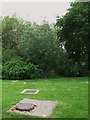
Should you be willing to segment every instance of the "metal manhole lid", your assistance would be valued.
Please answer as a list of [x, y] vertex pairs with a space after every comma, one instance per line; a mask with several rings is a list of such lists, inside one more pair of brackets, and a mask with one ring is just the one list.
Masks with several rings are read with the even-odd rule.
[[21, 103], [17, 104], [15, 108], [18, 110], [23, 111], [28, 111], [33, 110], [36, 106], [36, 105], [28, 103]]

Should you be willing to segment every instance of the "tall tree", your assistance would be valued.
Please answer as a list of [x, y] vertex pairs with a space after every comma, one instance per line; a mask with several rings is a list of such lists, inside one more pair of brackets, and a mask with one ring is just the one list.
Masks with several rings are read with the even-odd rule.
[[13, 17], [7, 16], [3, 18], [1, 22], [2, 22], [2, 42], [3, 48], [16, 48], [14, 49], [18, 48], [17, 43], [19, 39], [19, 38], [21, 35], [21, 34], [23, 27], [23, 21], [19, 19], [17, 19], [14, 15]]
[[59, 28], [57, 33], [61, 43], [64, 45], [66, 50], [69, 55], [69, 58], [73, 60], [74, 63], [78, 63], [79, 65], [82, 64], [80, 65], [85, 64], [87, 64], [88, 52], [88, 28], [90, 28], [90, 26], [88, 20], [89, 11], [90, 7], [88, 2], [74, 2], [76, 3], [71, 3], [70, 8], [69, 8], [67, 13], [62, 18], [58, 17], [57, 20], [56, 24], [58, 27]]
[[74, 58], [72, 59], [78, 62], [82, 58], [86, 57], [87, 52], [88, 38], [88, 3], [78, 3], [80, 2], [76, 3], [77, 2], [73, 3], [72, 3], [70, 8], [67, 13], [63, 18], [58, 18], [57, 20], [57, 24], [56, 22], [57, 26], [61, 29], [58, 32], [58, 36], [60, 40], [64, 44], [66, 49], [69, 54], [70, 58]]

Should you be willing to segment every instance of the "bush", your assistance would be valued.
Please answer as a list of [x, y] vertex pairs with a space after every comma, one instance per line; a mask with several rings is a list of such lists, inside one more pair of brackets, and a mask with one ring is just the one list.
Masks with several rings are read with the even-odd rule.
[[87, 76], [88, 75], [88, 71], [87, 66], [84, 62], [84, 64], [80, 63], [82, 62], [78, 63], [76, 62], [75, 64], [72, 60], [68, 60], [68, 61], [64, 67], [64, 71], [63, 69], [64, 73], [64, 76], [69, 77], [80, 77]]
[[11, 60], [4, 63], [2, 70], [2, 78], [5, 79], [9, 80], [10, 79], [16, 80], [17, 79], [29, 79], [41, 77], [41, 73], [39, 72], [41, 72], [39, 68], [38, 70], [38, 67], [35, 65], [31, 63], [28, 63], [28, 64], [24, 62], [24, 61], [20, 59], [14, 59], [16, 58], [12, 59]]
[[13, 49], [9, 49], [11, 48], [5, 49], [3, 47], [2, 52], [2, 64], [3, 64], [8, 61], [10, 61], [11, 58], [16, 58], [17, 56], [16, 51]]
[[[60, 20], [60, 24], [62, 25], [58, 25], [58, 27], [55, 27], [50, 25], [46, 22], [40, 25], [34, 24], [29, 23], [31, 22], [26, 22], [17, 18], [8, 16], [3, 19], [2, 20], [2, 46], [3, 44], [2, 51], [2, 61], [3, 69], [2, 74], [3, 79], [28, 79], [42, 77], [51, 77], [59, 75], [62, 76], [74, 77], [79, 76], [83, 76], [87, 74], [87, 61], [88, 55], [84, 55], [87, 56], [83, 58], [83, 54], [81, 55], [80, 52], [78, 52], [76, 47], [74, 47], [70, 46], [71, 43], [71, 39], [75, 41], [72, 37], [68, 43], [70, 43], [70, 44], [66, 44], [68, 39], [70, 38], [61, 40], [64, 37], [62, 31], [64, 29], [61, 22], [66, 22]], [[77, 60], [77, 55], [76, 53], [80, 54], [79, 56], [81, 58]], [[61, 35], [57, 37], [57, 32], [59, 29], [59, 35]], [[77, 51], [75, 52], [74, 53], [74, 48]], [[63, 49], [63, 45], [66, 49]], [[74, 54], [74, 55], [72, 58], [71, 55]], [[69, 47], [71, 47], [71, 51], [69, 48]], [[69, 45], [68, 48], [67, 48], [67, 45]], [[74, 34], [75, 39], [76, 39], [75, 35]], [[81, 48], [81, 52], [83, 51]], [[74, 60], [74, 56], [76, 56], [75, 58]], [[87, 53], [85, 52], [84, 52], [85, 54]], [[59, 40], [60, 37], [60, 42]], [[73, 41], [72, 44], [73, 46]], [[61, 31], [60, 29], [61, 27]], [[66, 43], [65, 41], [66, 39]]]

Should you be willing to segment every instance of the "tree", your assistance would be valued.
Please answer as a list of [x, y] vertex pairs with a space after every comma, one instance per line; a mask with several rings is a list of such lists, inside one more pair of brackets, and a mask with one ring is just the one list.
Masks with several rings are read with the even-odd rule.
[[58, 17], [57, 19], [57, 23], [56, 24], [58, 27], [59, 28], [57, 34], [61, 43], [64, 45], [67, 52], [69, 56], [70, 57], [68, 58], [73, 60], [73, 63], [78, 64], [79, 68], [83, 68], [81, 67], [87, 65], [88, 55], [88, 29], [89, 25], [88, 18], [88, 10], [90, 7], [89, 8], [89, 3], [87, 2], [74, 2], [76, 3], [71, 3], [70, 8], [69, 8], [67, 13], [62, 18]]
[[18, 49], [18, 47], [17, 43], [22, 32], [23, 28], [23, 21], [18, 19], [14, 16], [13, 17], [7, 16], [5, 17], [1, 20], [2, 24], [2, 42], [3, 48], [11, 48]]
[[34, 24], [33, 25], [29, 23], [24, 26], [26, 26], [21, 37], [19, 44], [21, 51], [21, 56], [25, 57], [23, 58], [28, 60], [32, 63], [39, 66], [39, 68], [43, 70], [45, 74], [51, 74], [53, 73], [48, 73], [53, 71], [55, 71], [53, 72], [60, 73], [60, 69], [61, 70], [64, 63], [63, 59], [65, 56], [62, 49], [61, 48], [59, 40], [57, 37], [56, 31], [55, 28], [51, 27], [47, 22], [44, 22], [44, 23], [40, 25]]
[[[31, 63], [32, 64], [39, 68], [41, 76], [44, 75], [45, 77], [48, 76], [52, 76], [56, 74], [60, 74], [63, 68], [63, 64], [65, 64], [66, 55], [65, 55], [63, 50], [61, 48], [59, 40], [57, 37], [56, 29], [52, 26], [51, 26], [46, 22], [42, 23], [41, 25], [35, 24], [31, 24], [30, 22], [24, 21], [15, 17], [14, 17], [7, 16], [2, 19], [2, 34], [3, 52], [3, 70], [6, 69], [8, 75], [9, 73], [9, 71], [7, 71], [8, 67], [4, 67], [7, 65], [5, 64], [8, 64], [12, 67], [13, 59], [18, 59], [18, 57], [27, 64]], [[18, 64], [18, 62], [14, 64]], [[14, 72], [14, 68], [13, 66], [13, 70]], [[28, 79], [28, 76], [27, 77]]]

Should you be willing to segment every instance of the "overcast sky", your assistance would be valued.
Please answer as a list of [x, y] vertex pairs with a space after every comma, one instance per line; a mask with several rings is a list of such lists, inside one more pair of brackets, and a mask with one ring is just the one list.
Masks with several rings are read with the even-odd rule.
[[70, 2], [36, 2], [38, 3], [34, 2], [27, 2], [29, 3], [25, 2], [8, 2], [6, 3], [2, 3], [2, 16], [11, 15], [16, 14], [16, 16], [32, 22], [40, 23], [44, 20], [48, 21], [50, 23], [55, 23], [56, 19], [57, 14], [58, 15], [61, 16], [65, 14], [70, 5]]

